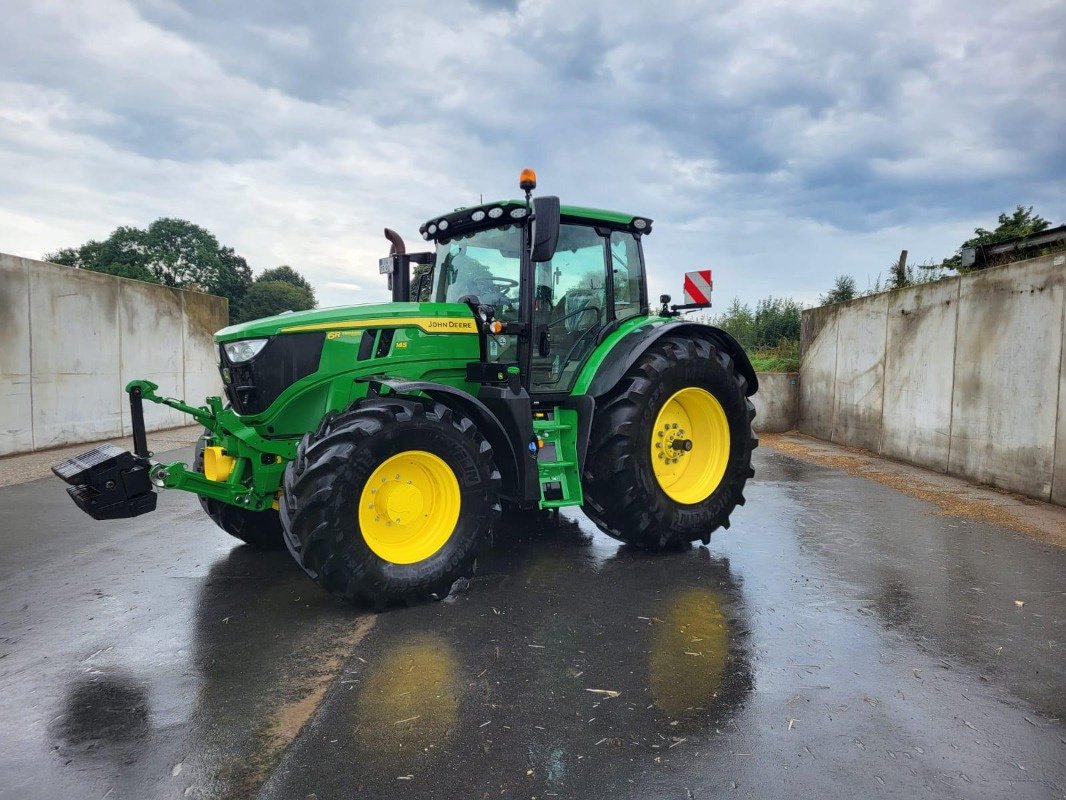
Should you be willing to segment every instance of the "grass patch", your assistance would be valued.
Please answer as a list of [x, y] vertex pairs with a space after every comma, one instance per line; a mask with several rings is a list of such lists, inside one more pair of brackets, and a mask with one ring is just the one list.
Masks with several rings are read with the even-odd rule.
[[747, 352], [753, 367], [757, 372], [795, 372], [799, 370], [799, 342], [782, 340], [777, 345], [770, 347], [757, 347], [748, 349]]

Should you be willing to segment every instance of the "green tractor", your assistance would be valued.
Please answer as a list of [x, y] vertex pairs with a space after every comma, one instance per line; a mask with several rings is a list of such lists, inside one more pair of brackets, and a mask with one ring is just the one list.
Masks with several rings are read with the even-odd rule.
[[[642, 241], [652, 230], [650, 218], [561, 204], [557, 197], [532, 197], [536, 176], [528, 169], [519, 181], [526, 199], [482, 204], [434, 217], [419, 229], [434, 250], [407, 254], [402, 238], [386, 229], [392, 253], [380, 263], [392, 291], [392, 302], [282, 314], [225, 328], [216, 334], [225, 399], [210, 396], [200, 408], [157, 394], [157, 385], [142, 379], [128, 383], [135, 452], [104, 445], [53, 467], [77, 505], [95, 519], [125, 518], [155, 510], [157, 488], [191, 491], [220, 528], [259, 549], [286, 546], [306, 573], [333, 594], [375, 606], [447, 595], [456, 580], [472, 573], [479, 550], [489, 543], [502, 505], [529, 510], [580, 507], [607, 535], [653, 552], [708, 540], [713, 529], [727, 526], [752, 470], [755, 373], [740, 344], [719, 328], [678, 319], [681, 312], [709, 304], [671, 305], [667, 295], [654, 312], [648, 297]], [[192, 466], [151, 461], [142, 415], [145, 400], [185, 412], [205, 428]]]

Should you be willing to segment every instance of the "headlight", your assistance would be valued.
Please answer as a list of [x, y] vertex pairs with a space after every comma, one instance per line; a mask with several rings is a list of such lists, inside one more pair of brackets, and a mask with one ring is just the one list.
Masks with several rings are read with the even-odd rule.
[[266, 339], [251, 339], [227, 343], [223, 344], [227, 357], [231, 363], [242, 363], [248, 361], [256, 356], [270, 340]]

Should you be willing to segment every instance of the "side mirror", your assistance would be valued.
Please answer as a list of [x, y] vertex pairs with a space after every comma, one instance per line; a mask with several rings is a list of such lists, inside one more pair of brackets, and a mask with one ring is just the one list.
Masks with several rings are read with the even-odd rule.
[[558, 197], [552, 196], [541, 196], [533, 199], [533, 213], [531, 258], [532, 262], [545, 262], [551, 260], [557, 248], [560, 226], [560, 202]]

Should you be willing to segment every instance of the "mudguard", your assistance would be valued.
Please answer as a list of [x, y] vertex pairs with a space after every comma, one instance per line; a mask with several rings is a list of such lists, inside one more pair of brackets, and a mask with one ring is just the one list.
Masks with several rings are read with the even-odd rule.
[[742, 346], [727, 332], [714, 326], [692, 322], [672, 321], [667, 323], [642, 325], [634, 329], [620, 340], [607, 355], [589, 386], [588, 394], [598, 398], [610, 391], [627, 371], [654, 342], [666, 335], [708, 339], [732, 357], [736, 370], [747, 380], [745, 394], [750, 397], [758, 391], [758, 378]]
[[[408, 395], [419, 392], [472, 419], [477, 425], [479, 430], [492, 447], [496, 464], [501, 474], [502, 483], [501, 494], [514, 499], [524, 499], [527, 487], [525, 458], [521, 461], [501, 420], [479, 399], [454, 387], [430, 381], [410, 380], [380, 376], [357, 379], [370, 384], [372, 390], [380, 393], [379, 387], [383, 386], [395, 393]], [[533, 487], [539, 490], [534, 480]]]

